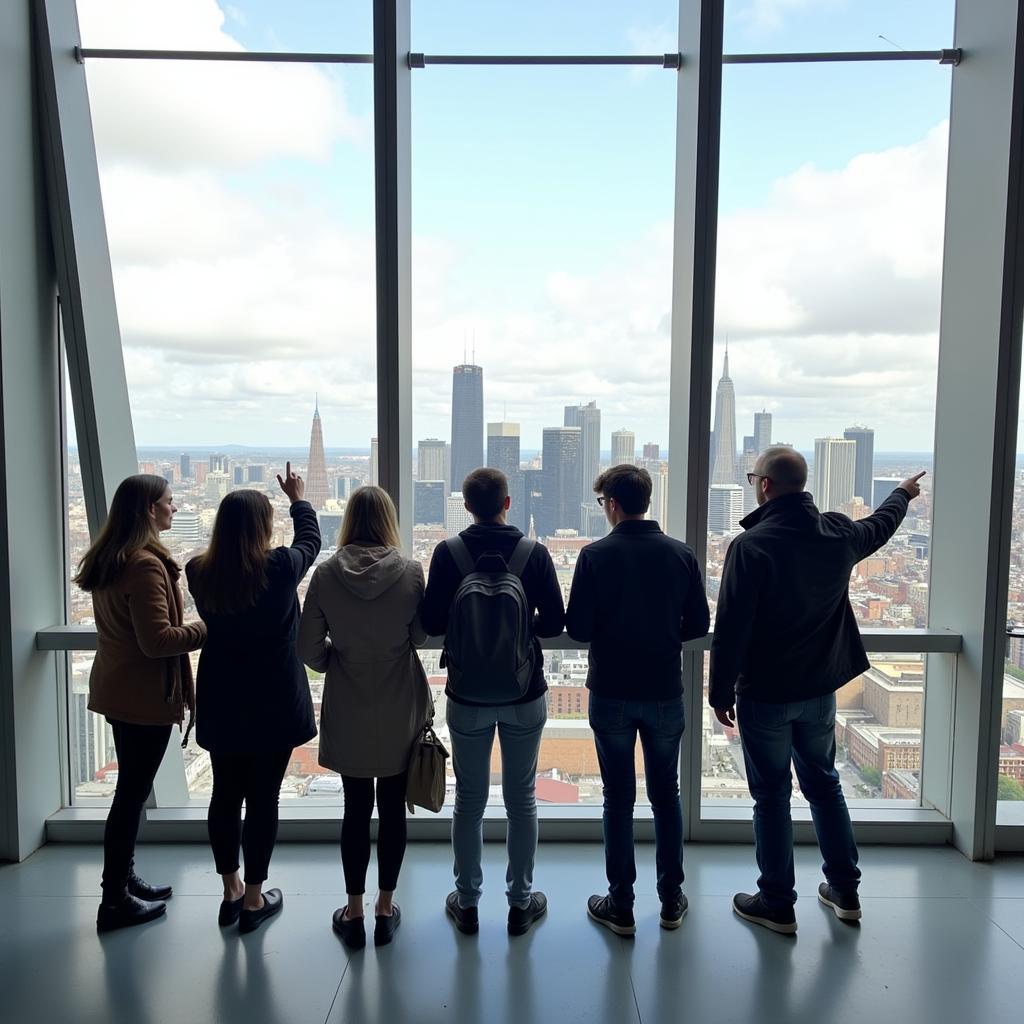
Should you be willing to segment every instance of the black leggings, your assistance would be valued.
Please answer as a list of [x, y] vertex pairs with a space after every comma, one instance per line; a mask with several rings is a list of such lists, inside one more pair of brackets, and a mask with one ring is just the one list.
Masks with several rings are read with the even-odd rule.
[[[342, 776], [344, 795], [344, 813], [341, 832], [341, 851], [347, 895], [364, 895], [366, 875], [370, 857], [370, 822], [374, 804], [374, 779]], [[407, 773], [380, 778], [376, 781], [376, 799], [379, 819], [377, 844], [378, 888], [386, 892], [395, 891], [404, 856], [407, 836], [405, 804]]]
[[108, 719], [112, 732], [117, 760], [118, 774], [115, 792], [106, 823], [104, 837], [104, 861], [102, 884], [104, 899], [113, 903], [125, 894], [129, 876], [133, 868], [134, 852], [142, 811], [152, 789], [153, 782], [167, 746], [172, 725], [136, 725]]
[[[256, 754], [239, 754], [211, 753], [213, 787], [208, 814], [208, 832], [217, 870], [220, 875], [231, 874], [239, 869], [239, 851], [241, 846], [245, 864], [245, 884], [257, 885], [266, 880], [278, 829], [278, 803], [281, 784], [293, 752], [288, 750]], [[243, 799], [247, 808], [243, 826], [241, 815]]]

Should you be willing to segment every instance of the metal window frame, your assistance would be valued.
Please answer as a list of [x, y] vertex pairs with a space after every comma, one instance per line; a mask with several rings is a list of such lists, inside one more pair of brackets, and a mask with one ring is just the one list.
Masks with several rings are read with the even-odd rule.
[[[1024, 259], [1021, 231], [1021, 34], [1019, 5], [1003, 0], [996, 5], [958, 4], [955, 48], [940, 51], [722, 55], [723, 0], [680, 1], [680, 54], [642, 57], [440, 56], [409, 53], [410, 0], [374, 0], [374, 54], [215, 53], [207, 51], [113, 51], [80, 47], [74, 0], [32, 0], [56, 272], [65, 306], [69, 377], [92, 531], [103, 521], [112, 489], [137, 466], [82, 58], [294, 61], [374, 64], [378, 303], [378, 422], [381, 481], [397, 502], [406, 544], [411, 541], [412, 450], [410, 132], [410, 68], [432, 64], [658, 64], [679, 69], [677, 119], [669, 448], [687, 455], [685, 472], [669, 473], [669, 529], [705, 553], [712, 366], [721, 68], [725, 64], [930, 60], [959, 65], [962, 49], [972, 60], [954, 76], [935, 467], [950, 465], [947, 479], [958, 479], [959, 491], [985, 495], [983, 557], [971, 568], [972, 598], [954, 596], [965, 578], [952, 550], [966, 541], [964, 524], [972, 521], [951, 486], [936, 487], [936, 513], [931, 622], [964, 633], [962, 665], [942, 700], [930, 700], [925, 732], [938, 735], [948, 726], [949, 744], [926, 745], [923, 785], [949, 807], [956, 844], [972, 858], [992, 855], [995, 839], [993, 724], [998, 722], [996, 637], [1005, 611], [1013, 446], [1018, 402]], [[699, 731], [703, 653], [699, 645], [684, 654], [689, 720], [681, 762], [686, 807], [699, 803]], [[986, 324], [989, 338], [964, 402], [957, 338]], [[157, 814], [170, 814], [186, 789], [180, 755], [167, 757], [157, 784]], [[981, 270], [967, 266], [978, 243], [986, 272], [998, 269], [997, 317], [991, 289], [971, 289]], [[912, 640], [931, 657], [948, 657], [949, 633], [931, 630]], [[1000, 227], [993, 241], [991, 215], [972, 227], [965, 211], [981, 193]], [[969, 477], [977, 487], [964, 487], [955, 423], [970, 435]], [[992, 419], [960, 424], [977, 400], [994, 399]], [[721, 823], [704, 821], [690, 814], [689, 838], [712, 838]], [[49, 630], [37, 640], [41, 650], [69, 650]], [[982, 172], [996, 187], [977, 188]]]

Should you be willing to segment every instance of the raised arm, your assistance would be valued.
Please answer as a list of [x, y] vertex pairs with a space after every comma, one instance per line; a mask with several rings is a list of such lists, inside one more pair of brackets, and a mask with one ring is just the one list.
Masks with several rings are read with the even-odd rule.
[[292, 503], [289, 511], [293, 521], [294, 536], [289, 551], [295, 576], [296, 584], [303, 578], [320, 551], [322, 540], [317, 516], [310, 503], [304, 500], [299, 500]]
[[326, 671], [330, 661], [332, 645], [328, 635], [328, 625], [319, 601], [319, 572], [315, 572], [310, 581], [307, 591], [301, 616], [297, 641], [297, 651], [302, 662], [319, 673]]
[[889, 541], [901, 524], [907, 513], [910, 501], [920, 494], [919, 480], [925, 475], [923, 471], [903, 481], [879, 506], [872, 515], [853, 523], [856, 549], [856, 558], [858, 562], [876, 551]]
[[126, 586], [130, 617], [139, 647], [144, 655], [151, 658], [164, 658], [185, 654], [201, 647], [206, 637], [206, 625], [201, 621], [178, 626], [171, 623], [166, 585], [167, 573], [162, 564], [154, 558], [145, 558], [134, 562], [127, 571]]
[[566, 631], [572, 639], [582, 642], [589, 642], [594, 635], [596, 615], [596, 584], [586, 549], [582, 549], [577, 559], [566, 614]]

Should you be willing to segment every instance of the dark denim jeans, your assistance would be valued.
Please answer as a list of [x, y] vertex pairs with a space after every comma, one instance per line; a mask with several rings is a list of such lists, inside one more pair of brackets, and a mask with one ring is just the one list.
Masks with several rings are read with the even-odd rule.
[[589, 718], [595, 741], [602, 776], [604, 797], [603, 827], [609, 894], [617, 907], [628, 909], [633, 907], [636, 875], [633, 830], [633, 814], [636, 795], [635, 747], [638, 734], [643, 748], [647, 791], [655, 822], [657, 891], [661, 900], [678, 897], [683, 880], [683, 822], [678, 783], [680, 744], [684, 726], [683, 697], [665, 701], [627, 701], [590, 694]]
[[749, 788], [755, 801], [754, 824], [757, 863], [761, 873], [757, 883], [767, 905], [776, 908], [791, 906], [796, 900], [790, 801], [792, 789], [792, 761], [803, 794], [809, 801], [819, 847], [824, 858], [823, 872], [830, 885], [843, 894], [855, 893], [859, 883], [858, 854], [848, 810], [835, 766], [835, 695], [829, 695], [798, 702], [781, 704], [761, 702], [741, 696], [736, 707]]

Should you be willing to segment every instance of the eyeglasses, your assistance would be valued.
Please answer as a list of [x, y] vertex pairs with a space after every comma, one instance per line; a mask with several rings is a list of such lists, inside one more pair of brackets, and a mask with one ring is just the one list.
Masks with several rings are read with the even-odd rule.
[[770, 480], [771, 478], [764, 475], [751, 472], [746, 473], [746, 478], [750, 486], [755, 486], [755, 481], [758, 479]]
[[596, 500], [600, 507], [604, 507], [605, 502], [606, 500], [605, 496], [598, 496]]

